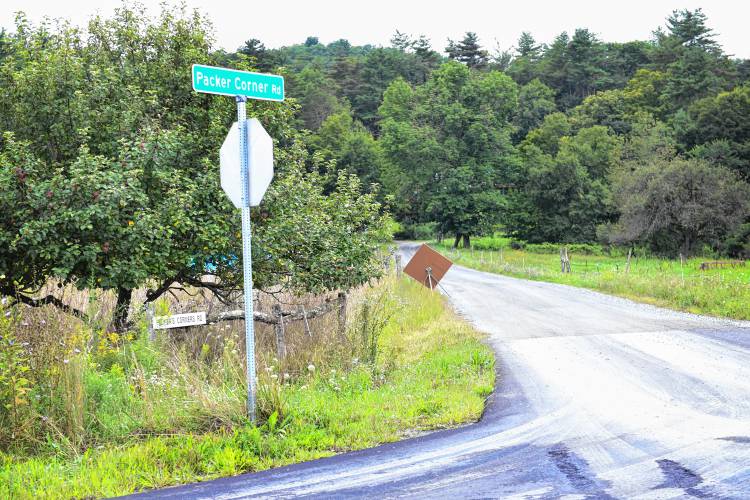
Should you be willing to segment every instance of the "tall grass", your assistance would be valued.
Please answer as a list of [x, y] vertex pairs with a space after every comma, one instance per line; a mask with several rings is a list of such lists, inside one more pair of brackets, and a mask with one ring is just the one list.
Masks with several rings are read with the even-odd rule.
[[518, 250], [503, 246], [496, 250], [486, 250], [479, 245], [473, 249], [453, 249], [444, 245], [436, 245], [450, 258], [459, 264], [479, 270], [529, 279], [552, 282], [587, 288], [665, 307], [701, 314], [745, 320], [750, 319], [750, 266], [701, 271], [699, 266], [705, 259], [693, 258], [683, 261], [639, 256], [632, 257], [629, 270], [627, 266], [627, 256], [624, 252], [607, 255], [600, 252], [585, 253], [579, 249], [577, 254], [574, 247], [570, 248], [572, 273], [562, 273], [560, 269], [559, 251], [560, 245], [547, 245], [547, 252]]
[[[26, 339], [21, 362], [42, 370], [30, 378], [26, 403], [15, 435], [3, 435], [0, 444], [0, 498], [61, 498], [117, 495], [144, 489], [262, 469], [399, 439], [412, 432], [450, 426], [478, 418], [494, 383], [492, 351], [482, 344], [479, 334], [453, 316], [440, 297], [417, 284], [391, 277], [351, 295], [346, 335], [337, 334], [336, 313], [310, 322], [310, 334], [299, 324], [287, 325], [288, 356], [277, 360], [273, 331], [266, 325], [258, 325], [258, 426], [250, 425], [245, 416], [244, 330], [240, 321], [178, 332], [162, 332], [150, 343], [143, 324], [127, 338], [115, 338], [47, 311], [23, 309], [16, 319], [7, 317], [6, 330]], [[23, 322], [39, 324], [42, 319], [57, 329], [41, 333], [24, 330]], [[159, 304], [161, 312], [177, 308], [175, 303]], [[260, 297], [260, 308], [268, 307], [270, 297]]]

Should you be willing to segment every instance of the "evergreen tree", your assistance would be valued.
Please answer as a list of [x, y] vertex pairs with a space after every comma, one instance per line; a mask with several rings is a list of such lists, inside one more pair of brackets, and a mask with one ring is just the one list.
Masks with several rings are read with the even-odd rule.
[[245, 55], [251, 58], [251, 62], [260, 72], [269, 72], [273, 70], [275, 66], [275, 59], [271, 53], [267, 50], [265, 46], [260, 40], [254, 38], [246, 41], [245, 43], [237, 52]]
[[392, 47], [403, 52], [405, 52], [412, 48], [413, 43], [409, 35], [408, 35], [397, 30], [393, 36], [390, 41]]
[[520, 36], [517, 45], [517, 49], [518, 57], [527, 58], [531, 60], [534, 60], [538, 58], [540, 54], [541, 46], [536, 43], [536, 41], [529, 32], [524, 31]]
[[676, 10], [667, 18], [667, 25], [669, 32], [680, 44], [690, 47], [699, 47], [706, 50], [721, 50], [718, 44], [714, 39], [713, 30], [707, 26], [707, 17], [699, 7], [698, 9], [691, 11], [686, 9], [682, 10]]
[[465, 64], [469, 67], [479, 69], [484, 68], [488, 62], [488, 56], [487, 51], [480, 46], [478, 36], [473, 32], [467, 32], [463, 39], [457, 43], [450, 39], [446, 51], [451, 59], [456, 60]]

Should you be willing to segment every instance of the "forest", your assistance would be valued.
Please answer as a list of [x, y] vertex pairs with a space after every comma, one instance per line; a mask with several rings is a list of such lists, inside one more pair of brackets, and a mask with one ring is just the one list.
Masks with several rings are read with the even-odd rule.
[[707, 16], [700, 9], [671, 12], [662, 28], [656, 26], [651, 39], [617, 43], [604, 41], [585, 27], [543, 42], [523, 31], [512, 50], [490, 53], [472, 31], [443, 47], [432, 48], [430, 40], [396, 32], [389, 47], [353, 46], [343, 39], [324, 45], [311, 35], [303, 44], [268, 50], [260, 40], [251, 39], [234, 54], [226, 54], [227, 63], [246, 56], [259, 71], [281, 71], [287, 78], [290, 93], [301, 105], [295, 126], [309, 132], [308, 146], [315, 155], [335, 162], [335, 169], [356, 173], [364, 183], [381, 185], [381, 195], [400, 224], [400, 237], [455, 237], [455, 243], [469, 246], [471, 237], [500, 231], [527, 242], [588, 242], [645, 247], [661, 255], [693, 254], [708, 250], [734, 256], [746, 256], [750, 253], [748, 215], [750, 164], [750, 61], [733, 58], [716, 42]]

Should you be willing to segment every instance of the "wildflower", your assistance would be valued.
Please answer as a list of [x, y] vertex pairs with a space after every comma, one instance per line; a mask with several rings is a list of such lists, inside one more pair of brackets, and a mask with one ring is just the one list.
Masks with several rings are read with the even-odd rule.
[[354, 365], [358, 364], [359, 360], [358, 358], [353, 358], [352, 363]]
[[283, 376], [284, 380], [289, 380], [290, 378], [290, 374], [288, 373], [284, 373]]
[[273, 371], [273, 367], [269, 366], [268, 366], [264, 369], [269, 373]]
[[278, 379], [278, 375], [277, 374], [273, 374], [272, 373], [271, 378], [275, 380]]
[[64, 359], [63, 362], [64, 364], [68, 364], [69, 363], [69, 359]]
[[9, 311], [8, 310], [5, 314], [5, 316], [6, 318], [11, 316], [11, 312]]
[[313, 364], [309, 364], [307, 368], [310, 373], [313, 373], [315, 370], [315, 366]]
[[43, 422], [47, 422], [49, 420], [47, 416], [42, 416], [41, 418]]
[[7, 304], [7, 299], [6, 297], [2, 297], [2, 299], [0, 299], [0, 304], [4, 305], [3, 306]]
[[77, 354], [81, 353], [81, 350], [77, 348], [75, 348], [74, 351], [75, 354]]

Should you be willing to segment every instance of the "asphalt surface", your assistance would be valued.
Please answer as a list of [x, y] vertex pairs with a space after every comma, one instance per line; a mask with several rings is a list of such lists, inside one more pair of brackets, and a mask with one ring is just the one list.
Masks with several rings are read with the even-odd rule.
[[[299, 497], [337, 498], [358, 497], [479, 498], [750, 498], [750, 323], [726, 321], [669, 311], [577, 288], [498, 276], [454, 266], [441, 284], [458, 312], [487, 334], [498, 356], [498, 386], [480, 423], [375, 448], [263, 472], [145, 493], [139, 498], [206, 498]], [[414, 251], [414, 244], [401, 247], [406, 256]]]

